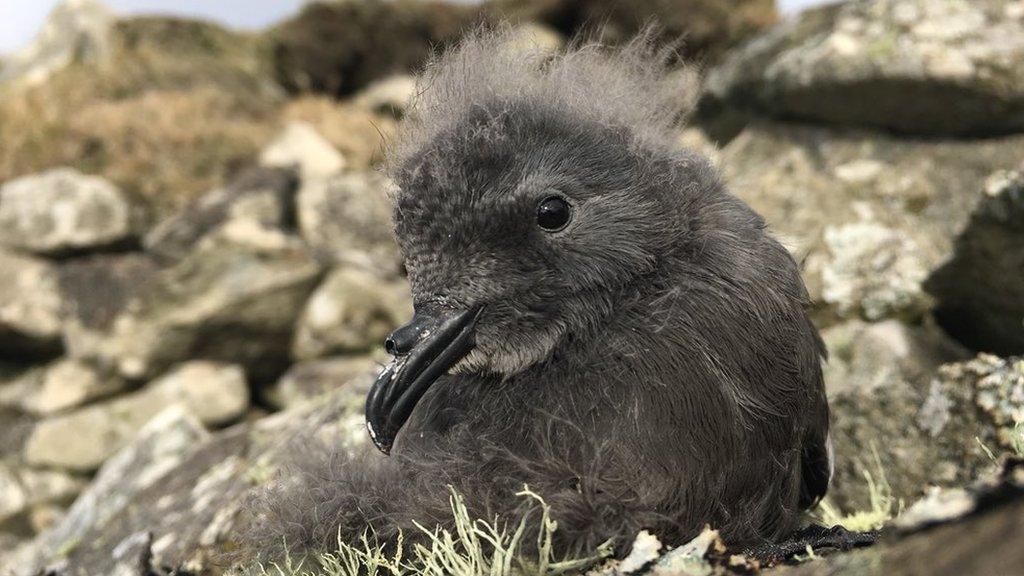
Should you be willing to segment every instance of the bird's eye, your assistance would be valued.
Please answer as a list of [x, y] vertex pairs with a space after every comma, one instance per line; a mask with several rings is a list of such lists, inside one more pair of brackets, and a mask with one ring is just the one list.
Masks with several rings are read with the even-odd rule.
[[536, 216], [538, 225], [543, 229], [550, 232], [558, 231], [564, 228], [569, 222], [571, 215], [571, 208], [568, 202], [564, 198], [557, 196], [548, 196], [538, 204]]

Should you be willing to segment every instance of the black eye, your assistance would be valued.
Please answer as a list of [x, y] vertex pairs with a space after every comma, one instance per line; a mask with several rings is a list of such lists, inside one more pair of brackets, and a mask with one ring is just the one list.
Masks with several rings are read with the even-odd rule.
[[539, 203], [537, 209], [537, 223], [544, 230], [553, 232], [563, 229], [569, 221], [571, 216], [571, 210], [570, 206], [566, 200], [558, 196], [549, 196]]

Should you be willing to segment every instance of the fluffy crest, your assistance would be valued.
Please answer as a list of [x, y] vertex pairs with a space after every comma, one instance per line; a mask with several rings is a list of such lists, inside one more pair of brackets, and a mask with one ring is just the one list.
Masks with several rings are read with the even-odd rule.
[[564, 113], [572, 117], [610, 127], [629, 129], [638, 139], [656, 140], [672, 139], [672, 129], [692, 109], [696, 74], [691, 69], [672, 65], [678, 61], [675, 46], [660, 47], [656, 46], [656, 29], [650, 27], [622, 47], [611, 48], [592, 41], [576, 41], [558, 55], [526, 45], [511, 27], [504, 25], [496, 29], [480, 28], [470, 33], [457, 45], [435, 56], [426, 66], [417, 83], [417, 91], [402, 131], [390, 153], [391, 167], [399, 166], [433, 139], [453, 128], [471, 112], [485, 109], [497, 116], [511, 103]]

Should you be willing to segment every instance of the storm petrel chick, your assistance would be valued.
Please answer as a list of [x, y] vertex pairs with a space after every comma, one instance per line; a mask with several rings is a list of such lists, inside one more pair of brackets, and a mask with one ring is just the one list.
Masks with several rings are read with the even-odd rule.
[[448, 486], [461, 494], [476, 517], [513, 519], [524, 510], [513, 494], [525, 484], [546, 500], [559, 524], [555, 545], [566, 553], [590, 549], [609, 538], [626, 547], [641, 528], [677, 545], [711, 524], [734, 547], [754, 546], [779, 539], [796, 529], [806, 508], [823, 496], [830, 480], [829, 415], [822, 379], [823, 345], [805, 310], [808, 299], [797, 265], [753, 210], [728, 192], [709, 160], [677, 143], [686, 75], [670, 74], [671, 55], [644, 36], [617, 50], [582, 43], [557, 56], [511, 51], [508, 32], [478, 32], [428, 65], [387, 167], [395, 183], [394, 220], [414, 298], [415, 316], [385, 342], [394, 360], [383, 370], [366, 399], [366, 423], [381, 454], [327, 458], [329, 470], [295, 477], [291, 498], [277, 503], [277, 521], [294, 547], [332, 546], [338, 537], [357, 539], [369, 525], [384, 539], [420, 524], [450, 522]]

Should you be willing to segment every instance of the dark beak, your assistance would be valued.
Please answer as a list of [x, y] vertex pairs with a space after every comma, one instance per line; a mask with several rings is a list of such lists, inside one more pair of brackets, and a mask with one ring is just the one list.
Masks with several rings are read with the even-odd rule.
[[395, 358], [383, 370], [372, 387], [367, 397], [365, 411], [368, 431], [374, 443], [381, 452], [388, 454], [399, 431], [408, 419], [416, 405], [433, 383], [464, 357], [474, 347], [473, 333], [481, 308], [467, 310], [431, 303], [416, 307], [416, 312], [411, 322], [395, 330], [386, 340], [385, 347]]

